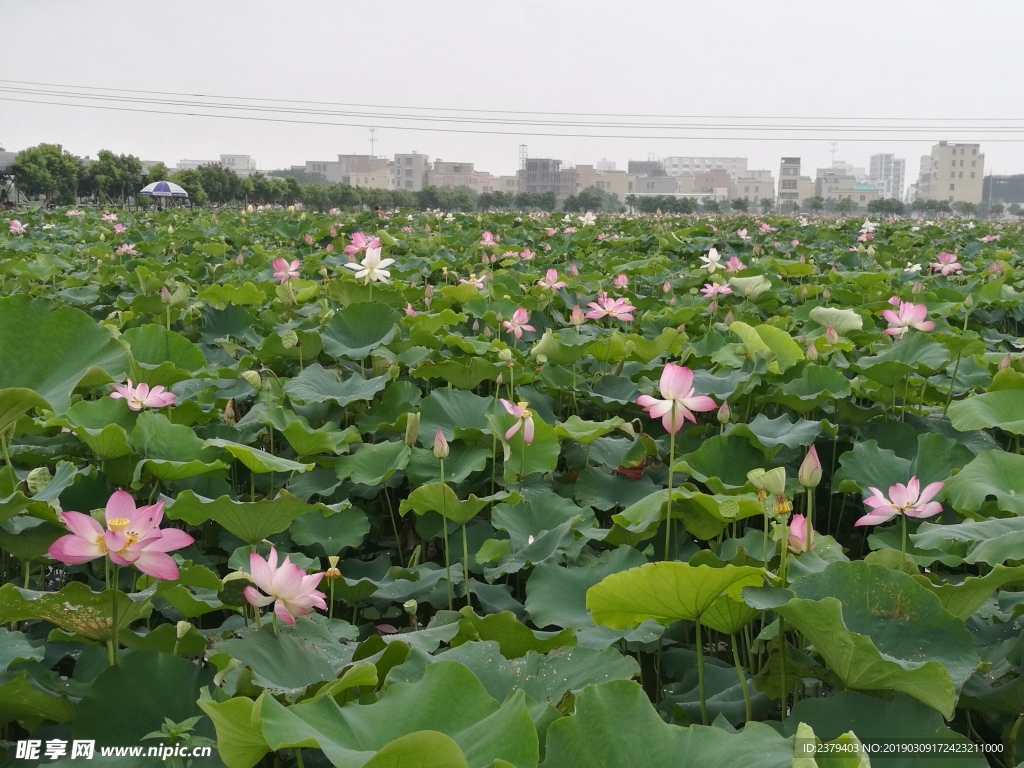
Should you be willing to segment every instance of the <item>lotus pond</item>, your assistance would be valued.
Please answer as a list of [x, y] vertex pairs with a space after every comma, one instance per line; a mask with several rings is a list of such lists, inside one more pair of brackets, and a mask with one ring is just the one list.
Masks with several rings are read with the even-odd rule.
[[0, 225], [0, 720], [4, 765], [77, 765], [69, 751], [28, 756], [23, 743], [213, 746], [212, 757], [108, 757], [111, 765], [578, 768], [593, 766], [1019, 766], [1024, 759], [1022, 637], [1024, 605], [1024, 398], [1022, 232], [1019, 223], [734, 217], [390, 214], [173, 210], [164, 212], [30, 211]]

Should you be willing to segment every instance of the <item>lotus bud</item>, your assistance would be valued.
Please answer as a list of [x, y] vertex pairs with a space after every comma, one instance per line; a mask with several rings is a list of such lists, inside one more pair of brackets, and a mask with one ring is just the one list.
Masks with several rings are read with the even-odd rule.
[[723, 322], [727, 325], [731, 325], [734, 321], [734, 315], [731, 308], [724, 317]]
[[438, 428], [435, 433], [433, 447], [433, 455], [439, 460], [447, 458], [449, 455], [449, 445], [440, 429]]
[[807, 286], [801, 286], [800, 293], [801, 298], [806, 299], [808, 295], [808, 291]]
[[662, 285], [663, 294], [664, 293], [669, 293], [671, 290], [671, 285], [669, 281], [665, 281]]
[[578, 304], [574, 306], [570, 315], [570, 322], [578, 329], [585, 321], [585, 314]]
[[806, 356], [807, 359], [812, 362], [818, 360], [819, 354], [813, 340], [808, 345]]
[[294, 212], [295, 210], [295, 209], [294, 205], [291, 205], [286, 209], [290, 212]]
[[968, 294], [963, 303], [964, 308], [970, 310], [974, 306], [974, 302], [972, 294]]
[[1004, 358], [1001, 359], [998, 365], [998, 370], [1004, 370], [1010, 368], [1012, 361], [1011, 357], [1009, 353], [1007, 353]]
[[169, 291], [166, 286], [161, 286], [161, 302], [167, 305], [171, 304], [173, 301], [172, 297]]
[[183, 620], [176, 623], [176, 638], [179, 642], [185, 638], [188, 633], [193, 627], [194, 625], [187, 621]]
[[922, 281], [915, 281], [911, 287], [911, 294], [918, 295], [924, 292], [924, 288]]
[[813, 488], [818, 486], [821, 480], [822, 474], [822, 467], [815, 447], [813, 444], [808, 451], [799, 469], [798, 476], [799, 482], [806, 488]]
[[574, 276], [578, 276], [579, 272], [578, 268], [575, 263], [571, 264], [570, 263], [569, 270], [570, 274]]
[[807, 552], [814, 548], [816, 543], [813, 539], [813, 530], [808, 527], [805, 516], [797, 514], [792, 517], [789, 524], [789, 533], [787, 543], [789, 550], [796, 554]]
[[254, 207], [252, 204], [248, 204], [246, 208], [246, 212], [250, 212], [248, 213], [254, 212]]
[[717, 413], [717, 420], [723, 425], [729, 423], [731, 416], [731, 412], [727, 401], [724, 400]]
[[717, 299], [713, 299], [709, 304], [708, 309], [709, 314], [715, 314], [718, 308], [718, 304]]
[[427, 299], [431, 299], [433, 292], [433, 287], [431, 283], [427, 283], [424, 288], [424, 297]]
[[512, 358], [512, 350], [506, 348], [499, 351], [498, 356], [499, 359], [506, 362], [510, 361]]
[[244, 260], [243, 253], [240, 251], [237, 255], [236, 260], [236, 264], [241, 265], [243, 264]]
[[228, 400], [222, 413], [222, 421], [229, 426], [234, 426], [236, 422], [236, 414], [232, 398]]
[[407, 415], [406, 427], [404, 439], [405, 444], [411, 448], [415, 445], [418, 435], [421, 416], [419, 412], [412, 412]]
[[490, 326], [484, 326], [483, 333], [484, 336], [489, 338], [492, 334]]
[[826, 300], [830, 299], [831, 295], [829, 290], [826, 287], [822, 292], [822, 298]]
[[340, 570], [337, 568], [340, 559], [339, 556], [329, 556], [328, 559], [329, 566], [324, 573], [324, 577], [328, 579], [341, 578]]
[[258, 371], [252, 370], [245, 370], [241, 375], [253, 388], [258, 390], [261, 389], [261, 377]]
[[174, 232], [174, 227], [169, 225], [167, 229], [167, 233], [169, 234], [173, 234]]
[[308, 232], [304, 236], [304, 240], [307, 245], [311, 245], [313, 241], [311, 236]]
[[334, 251], [334, 247], [333, 243], [328, 243], [325, 249], [326, 252], [332, 252]]

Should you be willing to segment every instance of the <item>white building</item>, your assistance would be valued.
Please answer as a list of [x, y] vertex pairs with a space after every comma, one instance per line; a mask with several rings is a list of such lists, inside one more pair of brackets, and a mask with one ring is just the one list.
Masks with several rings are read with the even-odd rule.
[[902, 200], [905, 181], [906, 167], [906, 159], [895, 158], [892, 153], [871, 155], [869, 165], [869, 177], [879, 191], [882, 197]]
[[666, 157], [662, 161], [665, 172], [670, 176], [677, 176], [693, 174], [697, 175], [715, 170], [725, 170], [732, 180], [748, 175], [748, 159], [741, 157], [721, 157], [690, 156], [686, 157]]

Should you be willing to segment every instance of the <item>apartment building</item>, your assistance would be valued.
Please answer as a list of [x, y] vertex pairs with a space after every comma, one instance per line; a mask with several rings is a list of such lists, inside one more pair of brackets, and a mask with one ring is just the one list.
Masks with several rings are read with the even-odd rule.
[[791, 209], [793, 205], [797, 204], [815, 195], [815, 182], [809, 177], [801, 175], [801, 159], [797, 157], [783, 157], [781, 161], [777, 202], [780, 209]]
[[1024, 173], [1014, 175], [1001, 175], [985, 177], [983, 183], [983, 200], [987, 203], [1000, 203], [1005, 205], [1018, 204], [1024, 204]]
[[932, 147], [931, 153], [921, 158], [917, 188], [917, 199], [930, 200], [945, 200], [951, 202], [963, 202], [979, 204], [983, 201], [984, 167], [984, 154], [980, 153], [980, 144], [954, 143], [942, 141]]
[[724, 170], [729, 176], [731, 180], [747, 175], [748, 158], [739, 157], [720, 157], [689, 156], [685, 157], [667, 157], [662, 160], [662, 164], [666, 173], [672, 176], [691, 175], [697, 175], [715, 170]]
[[255, 173], [257, 169], [257, 163], [250, 155], [238, 154], [220, 154], [220, 164], [223, 168], [235, 172], [238, 176], [245, 177]]
[[457, 162], [448, 162], [437, 159], [432, 165], [431, 169], [427, 174], [427, 185], [437, 187], [467, 187], [475, 190], [479, 189], [481, 173], [475, 170], [473, 163]]
[[868, 174], [870, 179], [874, 184], [883, 198], [902, 199], [905, 180], [906, 160], [897, 158], [891, 153], [881, 153], [870, 156]]
[[393, 176], [394, 188], [412, 192], [420, 192], [426, 185], [431, 167], [428, 156], [414, 152], [394, 155]]
[[749, 210], [755, 210], [761, 200], [767, 198], [775, 201], [775, 180], [771, 175], [771, 171], [748, 171], [746, 175], [734, 179], [730, 186], [729, 199], [743, 199], [747, 201]]
[[576, 192], [576, 175], [574, 169], [561, 169], [562, 160], [547, 158], [525, 158], [524, 167], [517, 172], [518, 192], [541, 193], [554, 192], [557, 199], [561, 200]]

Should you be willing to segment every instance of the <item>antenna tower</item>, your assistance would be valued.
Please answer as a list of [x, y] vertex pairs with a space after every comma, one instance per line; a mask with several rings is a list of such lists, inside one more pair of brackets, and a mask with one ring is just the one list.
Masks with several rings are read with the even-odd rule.
[[375, 138], [375, 127], [369, 128], [371, 151], [371, 156], [374, 156]]
[[838, 143], [835, 141], [830, 141], [830, 150], [832, 161], [832, 165], [835, 166], [835, 157], [838, 150]]

